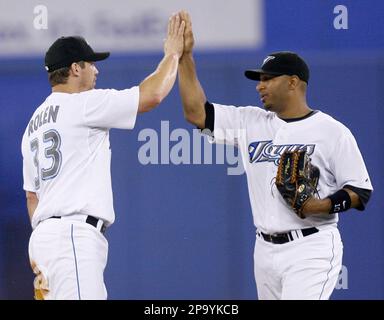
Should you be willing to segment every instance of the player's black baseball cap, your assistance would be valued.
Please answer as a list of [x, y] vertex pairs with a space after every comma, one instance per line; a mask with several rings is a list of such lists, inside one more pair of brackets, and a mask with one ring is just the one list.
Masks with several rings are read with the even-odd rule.
[[297, 54], [293, 52], [286, 51], [282, 51], [269, 54], [264, 60], [260, 69], [250, 70], [245, 70], [245, 76], [249, 79], [253, 80], [260, 81], [260, 74], [278, 75], [297, 75], [304, 82], [308, 83], [309, 77], [309, 69], [305, 61]]
[[50, 47], [46, 53], [45, 58], [45, 68], [48, 72], [52, 72], [58, 69], [65, 67], [69, 67], [73, 62], [84, 61], [98, 61], [103, 60], [109, 57], [110, 53], [108, 52], [95, 52], [89, 45], [83, 37], [79, 36], [69, 36], [67, 37], [61, 37], [54, 42]]

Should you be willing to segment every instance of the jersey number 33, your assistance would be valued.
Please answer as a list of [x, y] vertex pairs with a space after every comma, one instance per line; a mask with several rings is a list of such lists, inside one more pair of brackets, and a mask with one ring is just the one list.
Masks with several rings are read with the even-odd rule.
[[40, 168], [39, 159], [39, 150], [41, 143], [38, 138], [33, 139], [30, 143], [31, 150], [34, 155], [33, 161], [37, 171], [37, 175], [34, 180], [36, 190], [40, 189], [40, 178], [43, 180], [48, 180], [56, 177], [60, 170], [62, 161], [62, 155], [60, 151], [61, 142], [61, 138], [59, 133], [56, 130], [52, 129], [43, 133], [42, 137], [43, 147], [47, 144], [50, 144], [44, 148], [44, 154], [45, 158], [50, 159], [51, 163], [50, 167], [46, 168]]

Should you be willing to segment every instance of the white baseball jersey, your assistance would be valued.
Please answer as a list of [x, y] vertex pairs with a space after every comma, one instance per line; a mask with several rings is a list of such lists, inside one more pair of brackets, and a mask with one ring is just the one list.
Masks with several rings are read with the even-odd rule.
[[320, 198], [324, 198], [332, 194], [346, 185], [372, 190], [371, 182], [362, 157], [355, 140], [349, 129], [328, 115], [318, 111], [308, 117], [297, 121], [287, 122], [279, 118], [275, 113], [266, 111], [257, 107], [237, 107], [214, 104], [215, 119], [214, 126], [215, 142], [237, 145], [241, 153], [244, 166], [247, 175], [248, 187], [254, 222], [255, 226], [261, 231], [268, 234], [278, 233], [315, 226], [330, 224], [336, 225], [338, 220], [338, 214], [317, 214], [301, 219], [288, 207], [276, 188], [274, 183], [279, 159], [282, 153], [287, 150], [305, 149], [316, 166], [320, 169], [320, 175], [318, 189]]
[[135, 124], [139, 100], [139, 87], [133, 87], [122, 91], [112, 89], [102, 90], [98, 89], [72, 94], [54, 92], [36, 109], [24, 133], [22, 142], [24, 189], [27, 191], [36, 192], [39, 202], [32, 219], [32, 227], [35, 228], [39, 222], [52, 216], [63, 216], [78, 213], [89, 215], [103, 219], [107, 225], [113, 224], [115, 217], [112, 193], [110, 168], [111, 154], [109, 138], [109, 128], [132, 129]]

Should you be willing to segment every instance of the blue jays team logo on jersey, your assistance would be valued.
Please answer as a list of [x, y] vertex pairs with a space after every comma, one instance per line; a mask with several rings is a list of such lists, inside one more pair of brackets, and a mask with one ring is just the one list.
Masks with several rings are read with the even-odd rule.
[[249, 159], [249, 163], [264, 162], [274, 162], [277, 166], [279, 160], [282, 153], [286, 151], [305, 150], [309, 156], [314, 153], [315, 148], [315, 144], [294, 144], [276, 145], [272, 143], [272, 139], [267, 141], [258, 141], [250, 143], [248, 147]]

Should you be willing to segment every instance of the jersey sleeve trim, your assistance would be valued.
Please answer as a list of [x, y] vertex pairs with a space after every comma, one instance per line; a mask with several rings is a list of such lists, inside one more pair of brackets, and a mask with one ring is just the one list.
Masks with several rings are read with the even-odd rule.
[[348, 189], [354, 192], [359, 196], [361, 205], [357, 207], [355, 208], [360, 211], [364, 211], [369, 200], [371, 196], [372, 192], [372, 190], [360, 188], [349, 185], [345, 185], [344, 188]]

